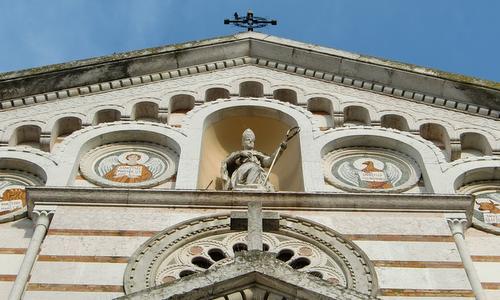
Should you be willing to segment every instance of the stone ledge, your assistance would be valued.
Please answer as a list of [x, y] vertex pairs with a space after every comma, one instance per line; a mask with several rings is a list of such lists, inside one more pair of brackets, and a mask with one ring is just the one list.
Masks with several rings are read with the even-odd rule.
[[263, 208], [269, 210], [327, 210], [370, 211], [434, 212], [465, 213], [470, 220], [473, 207], [473, 198], [468, 195], [401, 194], [377, 193], [341, 193], [317, 192], [313, 193], [297, 192], [242, 192], [220, 191], [191, 190], [135, 189], [60, 187], [27, 187], [28, 211], [31, 213], [35, 204], [78, 206], [82, 205], [101, 206], [156, 207], [211, 208], [245, 209], [249, 201], [262, 201]]

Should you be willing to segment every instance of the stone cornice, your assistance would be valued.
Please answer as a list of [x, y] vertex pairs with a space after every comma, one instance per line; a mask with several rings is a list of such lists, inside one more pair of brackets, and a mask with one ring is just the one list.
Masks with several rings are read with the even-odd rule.
[[240, 64], [242, 58], [251, 58], [249, 63], [253, 63], [316, 78], [335, 81], [339, 83], [427, 103], [498, 118], [500, 114], [500, 84], [400, 63], [383, 60], [342, 51], [293, 41], [257, 33], [244, 33], [230, 36], [142, 50], [23, 71], [0, 74], [0, 98], [5, 100], [1, 103], [1, 109], [105, 91], [113, 89], [228, 67]]
[[500, 111], [472, 103], [438, 97], [412, 90], [405, 90], [389, 85], [380, 84], [374, 81], [360, 80], [353, 77], [339, 75], [332, 73], [324, 72], [291, 64], [274, 61], [259, 57], [251, 57], [245, 56], [226, 60], [190, 66], [183, 68], [177, 68], [166, 71], [102, 82], [34, 95], [6, 100], [0, 100], [0, 110], [11, 109], [23, 106], [92, 94], [101, 93], [133, 86], [142, 85], [165, 80], [239, 66], [252, 65], [275, 70], [319, 80], [328, 81], [362, 90], [388, 95], [402, 99], [422, 103], [447, 109], [459, 111], [496, 119], [500, 118]]
[[380, 211], [465, 213], [469, 220], [472, 214], [473, 203], [472, 196], [466, 195], [397, 194], [379, 193], [328, 193], [278, 192], [274, 193], [256, 192], [237, 192], [193, 190], [172, 190], [152, 189], [146, 190], [134, 189], [99, 188], [56, 187], [27, 187], [28, 203], [28, 211], [32, 212], [34, 205], [93, 206], [162, 207], [203, 208], [226, 208], [231, 209], [240, 208], [244, 209], [249, 201], [256, 200], [262, 201], [263, 208], [270, 210], [317, 210]]

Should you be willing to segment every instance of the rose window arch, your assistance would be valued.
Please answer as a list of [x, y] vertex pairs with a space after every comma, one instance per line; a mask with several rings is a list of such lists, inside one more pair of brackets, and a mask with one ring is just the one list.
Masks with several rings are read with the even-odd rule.
[[[220, 265], [233, 263], [235, 255], [240, 251], [247, 251], [246, 231], [230, 230], [230, 215], [216, 215], [187, 221], [162, 231], [144, 243], [134, 254], [129, 261], [124, 276], [124, 285], [126, 294], [165, 284], [196, 273], [202, 273]], [[378, 287], [374, 267], [360, 248], [336, 232], [319, 224], [304, 219], [280, 215], [279, 230], [263, 233], [263, 250], [274, 253], [276, 259], [284, 262], [292, 269], [312, 275], [335, 284], [367, 294], [376, 295]]]
[[[234, 257], [237, 252], [247, 250], [246, 232], [239, 232], [237, 233], [227, 233], [208, 237], [189, 243], [172, 253], [160, 266], [156, 275], [155, 280], [156, 285], [171, 282], [177, 279], [196, 273], [203, 272], [217, 265], [231, 263]], [[288, 264], [291, 268], [308, 273], [315, 276], [343, 286], [347, 286], [347, 280], [342, 270], [332, 258], [318, 247], [295, 238], [273, 233], [265, 233], [263, 237], [263, 250], [276, 253], [276, 258]]]

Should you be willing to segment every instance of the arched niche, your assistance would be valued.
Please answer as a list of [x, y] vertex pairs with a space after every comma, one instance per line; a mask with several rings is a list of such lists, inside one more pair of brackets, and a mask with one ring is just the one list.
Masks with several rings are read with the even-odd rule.
[[461, 150], [461, 158], [464, 158], [478, 156], [491, 155], [492, 151], [491, 147], [488, 141], [484, 135], [478, 133], [472, 132], [468, 132], [460, 134]]
[[131, 118], [134, 120], [146, 121], [157, 122], [158, 120], [158, 116], [159, 108], [158, 104], [153, 102], [146, 101], [144, 102], [140, 102], [135, 104], [132, 110], [132, 113]]
[[341, 130], [329, 132], [318, 139], [318, 145], [321, 150], [321, 155], [323, 158], [332, 151], [357, 147], [372, 147], [392, 150], [404, 154], [414, 160], [417, 164], [422, 176], [425, 192], [433, 192], [438, 193], [443, 189], [448, 188], [440, 184], [442, 180], [442, 173], [439, 167], [440, 163], [444, 162], [443, 154], [439, 151], [427, 145], [422, 138], [406, 133], [401, 133], [387, 130], [382, 128], [378, 129], [350, 128], [345, 128]]
[[291, 89], [277, 89], [273, 91], [273, 98], [278, 100], [296, 105], [297, 105], [298, 100], [297, 99], [297, 92]]
[[471, 168], [463, 172], [454, 179], [453, 185], [456, 191], [461, 187], [475, 182], [488, 181], [500, 181], [500, 167], [490, 167], [482, 166], [475, 168], [471, 167]]
[[151, 143], [160, 146], [168, 147], [180, 155], [181, 151], [181, 145], [184, 139], [184, 135], [172, 128], [165, 126], [159, 126], [153, 123], [135, 124], [133, 126], [128, 122], [116, 122], [105, 126], [98, 126], [88, 127], [76, 133], [59, 145], [55, 150], [54, 155], [63, 159], [59, 167], [60, 171], [58, 177], [52, 178], [48, 185], [57, 186], [65, 186], [73, 183], [78, 171], [80, 162], [83, 156], [91, 150], [104, 145], [119, 143]]
[[54, 145], [62, 141], [63, 138], [78, 130], [82, 129], [82, 120], [76, 117], [64, 117], [57, 120], [54, 125], [52, 129], [51, 136], [50, 149], [52, 149]]
[[207, 102], [214, 101], [218, 99], [223, 99], [230, 98], [230, 93], [227, 89], [221, 88], [209, 88], [211, 89], [207, 89], [205, 93], [205, 101]]
[[[243, 131], [247, 128], [251, 128], [256, 136], [255, 149], [268, 155], [274, 152], [284, 138], [288, 129], [298, 124], [293, 119], [282, 112], [268, 108], [249, 106], [240, 106], [220, 110], [205, 120], [199, 169], [199, 174], [197, 187], [201, 189], [221, 189], [220, 173], [221, 163], [231, 152], [241, 150], [241, 139]], [[300, 141], [297, 135], [289, 144], [287, 149], [279, 159], [271, 172], [270, 179], [276, 190], [299, 191], [304, 191], [301, 163]]]
[[36, 164], [27, 160], [23, 159], [8, 157], [0, 157], [0, 170], [4, 171], [4, 172], [9, 170], [14, 171], [26, 172], [35, 176], [41, 181], [39, 182], [45, 183], [47, 179], [47, 174], [43, 168]]
[[381, 117], [381, 127], [390, 128], [396, 129], [402, 131], [409, 131], [409, 128], [407, 120], [402, 116], [393, 114], [388, 114]]
[[370, 125], [371, 123], [369, 112], [366, 108], [359, 106], [349, 106], [344, 108], [344, 125], [346, 126], [359, 125]]
[[264, 88], [262, 83], [255, 81], [244, 81], [246, 82], [241, 82], [239, 85], [239, 93], [241, 97], [263, 97], [264, 93]]
[[112, 122], [119, 121], [121, 117], [121, 112], [117, 110], [113, 109], [102, 109], [104, 110], [97, 111], [94, 117], [92, 124], [95, 125], [103, 123], [108, 123]]
[[445, 127], [439, 124], [433, 123], [425, 123], [420, 126], [420, 135], [425, 139], [430, 141], [443, 151], [443, 153], [448, 161], [450, 160], [451, 156], [451, 147], [449, 135]]
[[9, 144], [11, 146], [29, 146], [40, 150], [40, 143], [41, 127], [34, 125], [23, 125], [17, 128], [16, 128], [10, 139]]
[[311, 112], [315, 121], [319, 126], [321, 130], [326, 130], [334, 127], [332, 115], [333, 113], [333, 108], [332, 103], [329, 99], [321, 97], [315, 97], [307, 100], [307, 110]]
[[195, 99], [192, 95], [184, 94], [180, 94], [174, 96], [170, 99], [168, 124], [174, 126], [179, 126], [184, 118], [187, 112], [194, 108], [195, 103]]

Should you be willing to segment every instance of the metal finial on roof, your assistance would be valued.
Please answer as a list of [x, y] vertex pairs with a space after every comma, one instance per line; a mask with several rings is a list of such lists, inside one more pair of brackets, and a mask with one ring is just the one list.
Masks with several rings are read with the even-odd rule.
[[261, 17], [258, 17], [254, 16], [252, 11], [248, 10], [246, 17], [240, 17], [236, 11], [234, 14], [234, 20], [226, 19], [224, 20], [224, 24], [233, 24], [236, 26], [240, 27], [247, 28], [248, 31], [253, 31], [255, 27], [256, 28], [261, 28], [266, 26], [270, 24], [273, 25], [277, 25], [277, 21], [275, 20], [269, 20], [265, 18]]

